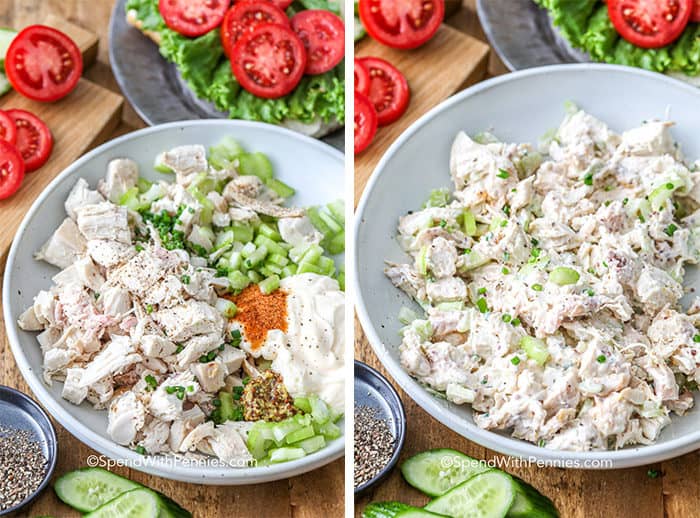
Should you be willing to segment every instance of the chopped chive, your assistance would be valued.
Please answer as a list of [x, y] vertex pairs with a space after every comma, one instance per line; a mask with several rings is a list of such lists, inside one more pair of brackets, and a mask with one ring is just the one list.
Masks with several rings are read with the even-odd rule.
[[538, 444], [539, 447], [544, 447], [546, 445], [546, 441], [544, 439], [540, 439], [537, 444]]
[[605, 363], [607, 359], [606, 356], [601, 354], [596, 359], [597, 362], [603, 364], [601, 363]]
[[189, 385], [187, 388], [187, 392], [194, 392], [195, 388], [193, 385]]
[[502, 209], [505, 214], [509, 216], [510, 216], [511, 210], [510, 206], [507, 204], [505, 205], [504, 205]]
[[144, 377], [146, 382], [151, 389], [155, 389], [157, 386], [157, 382], [156, 378], [153, 375], [149, 374]]
[[534, 284], [530, 287], [535, 291], [539, 291], [537, 292], [543, 291], [543, 287], [541, 284], [537, 283], [538, 284]]
[[659, 477], [660, 473], [658, 470], [649, 469], [647, 472], [647, 476], [650, 478], [655, 479]]
[[499, 172], [497, 174], [498, 177], [502, 179], [506, 179], [509, 178], [510, 174], [509, 172], [501, 168], [499, 168]]
[[217, 398], [216, 398], [212, 400], [212, 402], [213, 406], [218, 407], [222, 406], [221, 405], [221, 400]]
[[628, 204], [629, 200], [627, 197], [625, 198], [624, 198], [622, 202], [623, 206], [626, 206]]
[[604, 204], [606, 207], [611, 206], [609, 205], [613, 202], [610, 200], [608, 200], [604, 202]]
[[145, 308], [148, 315], [152, 313], [154, 308], [153, 307], [151, 304], [147, 304]]
[[478, 308], [481, 313], [485, 313], [488, 312], [488, 308], [486, 300], [482, 297], [477, 300], [476, 304]]
[[138, 445], [135, 449], [134, 451], [142, 455], [146, 455], [147, 451], [146, 450], [142, 445]]
[[176, 392], [177, 391], [177, 387], [175, 386], [169, 386], [165, 387], [166, 394], [172, 394]]
[[510, 253], [506, 251], [503, 255], [504, 261], [508, 261], [510, 258]]
[[511, 360], [511, 362], [512, 364], [517, 366], [521, 361], [519, 357], [518, 356], [514, 356]]
[[539, 243], [539, 242], [536, 238], [532, 238], [531, 240], [531, 244], [536, 247]]
[[140, 252], [144, 250], [143, 246], [137, 244], [136, 246], [135, 244], [135, 250], [138, 252]]
[[470, 254], [472, 252], [471, 248], [467, 248], [464, 250], [464, 254]]
[[485, 287], [482, 287], [478, 289], [477, 292], [479, 295], [483, 295], [486, 294], [487, 291]]
[[184, 400], [185, 395], [184, 392], [178, 391], [178, 394], [177, 392], [176, 397], [180, 400]]
[[671, 223], [664, 229], [664, 231], [668, 236], [672, 237], [678, 228], [675, 224]]
[[506, 323], [510, 322], [512, 317], [511, 316], [511, 315], [506, 313], [502, 315], [502, 321]]
[[592, 173], [588, 173], [583, 177], [583, 181], [585, 185], [590, 186], [594, 185], [593, 184], [593, 175]]
[[507, 220], [503, 220], [500, 222], [500, 226], [502, 227], [506, 227], [508, 223], [508, 221]]
[[189, 275], [182, 275], [181, 278], [181, 282], [186, 285], [189, 285], [191, 280]]
[[439, 222], [440, 227], [445, 228], [447, 225], [447, 221], [443, 219]]
[[673, 183], [671, 182], [669, 182], [665, 184], [667, 190], [673, 190], [675, 187]]
[[503, 267], [501, 271], [503, 273], [501, 274], [508, 275], [510, 273], [509, 269], [505, 267]]
[[511, 324], [516, 327], [520, 325], [521, 323], [520, 319], [516, 317], [517, 318], [512, 319]]
[[589, 288], [585, 292], [587, 295], [591, 297], [594, 296], [595, 293], [594, 290]]
[[698, 343], [700, 343], [700, 334], [697, 334], [693, 336], [693, 342]]
[[540, 257], [541, 249], [537, 248], [533, 248], [531, 252], [531, 255], [536, 258]]

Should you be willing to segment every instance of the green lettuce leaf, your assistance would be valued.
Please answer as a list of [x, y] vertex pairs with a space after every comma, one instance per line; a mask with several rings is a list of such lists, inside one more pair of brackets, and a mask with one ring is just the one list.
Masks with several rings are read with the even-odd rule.
[[586, 49], [593, 60], [598, 61], [609, 61], [611, 55], [616, 43], [620, 38], [608, 15], [608, 10], [606, 5], [601, 5], [597, 9], [589, 21], [588, 26], [581, 38], [581, 46]]
[[[197, 97], [210, 101], [221, 111], [228, 113], [231, 118], [242, 119], [278, 124], [288, 118], [308, 124], [320, 117], [325, 122], [343, 122], [345, 109], [344, 62], [327, 73], [315, 76], [305, 76], [292, 93], [279, 99], [266, 99], [257, 97], [242, 89], [231, 70], [230, 62], [223, 52], [218, 29], [196, 38], [185, 37], [166, 27], [158, 10], [158, 0], [127, 0], [126, 11], [132, 10], [143, 25], [143, 29], [157, 32], [160, 36], [160, 53], [169, 61], [176, 65], [181, 75]], [[326, 0], [298, 0], [302, 9], [308, 5], [330, 5]]]

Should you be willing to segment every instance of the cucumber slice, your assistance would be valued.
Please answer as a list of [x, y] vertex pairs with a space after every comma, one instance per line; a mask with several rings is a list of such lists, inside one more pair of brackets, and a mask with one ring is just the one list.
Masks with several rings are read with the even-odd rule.
[[432, 497], [437, 497], [441, 496], [453, 488], [474, 476], [489, 470], [490, 468], [472, 458], [452, 449], [433, 449], [418, 454], [406, 460], [401, 467], [401, 471], [406, 481], [415, 488]]
[[12, 41], [18, 32], [12, 29], [8, 28], [0, 28], [0, 61], [4, 62], [6, 55], [8, 49]]
[[12, 87], [9, 81], [6, 76], [3, 72], [0, 72], [0, 96], [1, 96], [10, 91]]
[[512, 476], [516, 493], [514, 501], [507, 515], [510, 518], [557, 518], [559, 514], [556, 508], [550, 499], [541, 494], [533, 487], [521, 479]]
[[362, 514], [362, 518], [422, 518], [439, 517], [444, 515], [436, 514], [426, 510], [398, 502], [376, 502], [368, 505], [364, 510]]
[[367, 35], [366, 30], [358, 16], [354, 16], [354, 41], [356, 42], [362, 39]]
[[94, 510], [127, 491], [142, 487], [141, 485], [101, 468], [84, 468], [67, 473], [56, 480], [54, 484], [54, 489], [58, 497], [66, 504], [82, 512], [89, 512]]
[[91, 518], [190, 518], [192, 514], [183, 509], [177, 504], [163, 495], [146, 488], [138, 488], [124, 493], [85, 516]]
[[442, 496], [430, 502], [425, 506], [426, 510], [440, 514], [444, 514], [456, 518], [505, 518], [515, 498], [516, 488], [513, 480], [508, 474], [495, 470], [491, 470], [477, 475], [452, 489]]

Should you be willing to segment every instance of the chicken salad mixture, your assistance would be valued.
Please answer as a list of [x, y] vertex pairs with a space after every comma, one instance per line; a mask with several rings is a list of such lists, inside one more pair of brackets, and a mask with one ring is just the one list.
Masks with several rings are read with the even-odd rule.
[[424, 316], [404, 307], [398, 317], [404, 324], [400, 354], [402, 366], [428, 389], [454, 403], [471, 405], [475, 424], [485, 429], [498, 430], [547, 448], [580, 451], [615, 449], [634, 444], [652, 444], [670, 421], [670, 414], [682, 415], [693, 406], [693, 393], [700, 378], [700, 304], [697, 298], [686, 311], [680, 306], [686, 265], [698, 263], [700, 238], [700, 172], [686, 162], [670, 134], [670, 122], [649, 121], [620, 135], [589, 114], [569, 104], [564, 122], [535, 148], [529, 144], [505, 144], [486, 132], [472, 139], [462, 132], [454, 139], [449, 166], [455, 190], [434, 190], [423, 208], [399, 219], [398, 240], [412, 260], [405, 264], [388, 263], [385, 274], [423, 307]]
[[65, 201], [66, 218], [35, 257], [61, 269], [50, 288], [39, 292], [17, 323], [23, 330], [36, 331], [43, 356], [43, 375], [46, 383], [63, 382], [62, 397], [77, 405], [85, 403], [107, 411], [109, 436], [116, 442], [143, 454], [210, 455], [235, 468], [297, 459], [318, 450], [342, 434], [337, 423], [343, 413], [344, 274], [331, 257], [344, 251], [343, 202], [302, 209], [282, 205], [295, 191], [275, 177], [266, 155], [246, 152], [231, 138], [208, 150], [200, 145], [180, 146], [157, 156], [155, 166], [168, 179], [152, 183], [140, 176], [138, 165], [130, 159], [114, 159], [94, 191], [83, 178], [78, 180]]

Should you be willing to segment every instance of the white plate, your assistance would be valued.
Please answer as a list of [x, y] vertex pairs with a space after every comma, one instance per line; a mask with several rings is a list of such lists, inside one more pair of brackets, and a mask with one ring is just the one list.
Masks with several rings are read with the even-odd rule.
[[[448, 168], [451, 144], [459, 130], [472, 134], [489, 129], [505, 142], [536, 142], [544, 132], [559, 125], [564, 116], [564, 101], [571, 100], [618, 131], [637, 126], [645, 119], [664, 118], [667, 111], [676, 123], [672, 133], [690, 159], [700, 158], [700, 92], [695, 88], [664, 76], [626, 67], [585, 64], [543, 67], [505, 75], [479, 84], [447, 100], [417, 121], [397, 139], [378, 164], [360, 202], [355, 223], [355, 281], [359, 318], [377, 356], [401, 387], [424, 409], [454, 431], [484, 446], [506, 454], [553, 463], [561, 467], [596, 468], [621, 468], [652, 463], [677, 456], [700, 447], [700, 410], [696, 407], [682, 417], [674, 417], [656, 444], [606, 452], [567, 452], [550, 450], [501, 434], [481, 429], [474, 424], [469, 406], [458, 406], [433, 396], [403, 370], [398, 360], [399, 330], [397, 315], [401, 305], [412, 305], [407, 296], [392, 286], [383, 273], [385, 259], [405, 263], [406, 257], [395, 239], [398, 217], [421, 207], [432, 188], [452, 187]], [[700, 286], [697, 270], [693, 268], [686, 277], [689, 283]]]
[[269, 157], [279, 178], [298, 189], [290, 203], [302, 206], [325, 203], [344, 197], [344, 157], [340, 152], [321, 142], [275, 126], [251, 122], [218, 120], [203, 120], [172, 123], [140, 130], [115, 139], [91, 151], [61, 173], [41, 194], [29, 210], [16, 234], [8, 257], [4, 279], [3, 294], [4, 318], [12, 351], [23, 376], [38, 399], [55, 419], [77, 438], [108, 458], [127, 462], [136, 469], [167, 478], [194, 483], [224, 485], [250, 484], [288, 478], [317, 468], [343, 456], [344, 438], [339, 438], [320, 451], [295, 461], [269, 466], [240, 469], [216, 466], [188, 465], [158, 456], [144, 457], [111, 441], [106, 432], [107, 412], [94, 410], [88, 403], [76, 406], [61, 398], [62, 383], [55, 382], [51, 388], [42, 381], [42, 359], [36, 334], [20, 330], [16, 323], [20, 313], [30, 305], [37, 291], [51, 287], [51, 278], [59, 269], [33, 259], [33, 255], [49, 237], [65, 217], [64, 202], [75, 182], [82, 177], [95, 189], [98, 180], [104, 176], [108, 162], [115, 158], [129, 157], [139, 163], [142, 176], [150, 180], [164, 179], [163, 175], [153, 170], [154, 157], [160, 152], [183, 144], [201, 144], [208, 146], [218, 143], [224, 135], [235, 137], [248, 151], [261, 151]]

